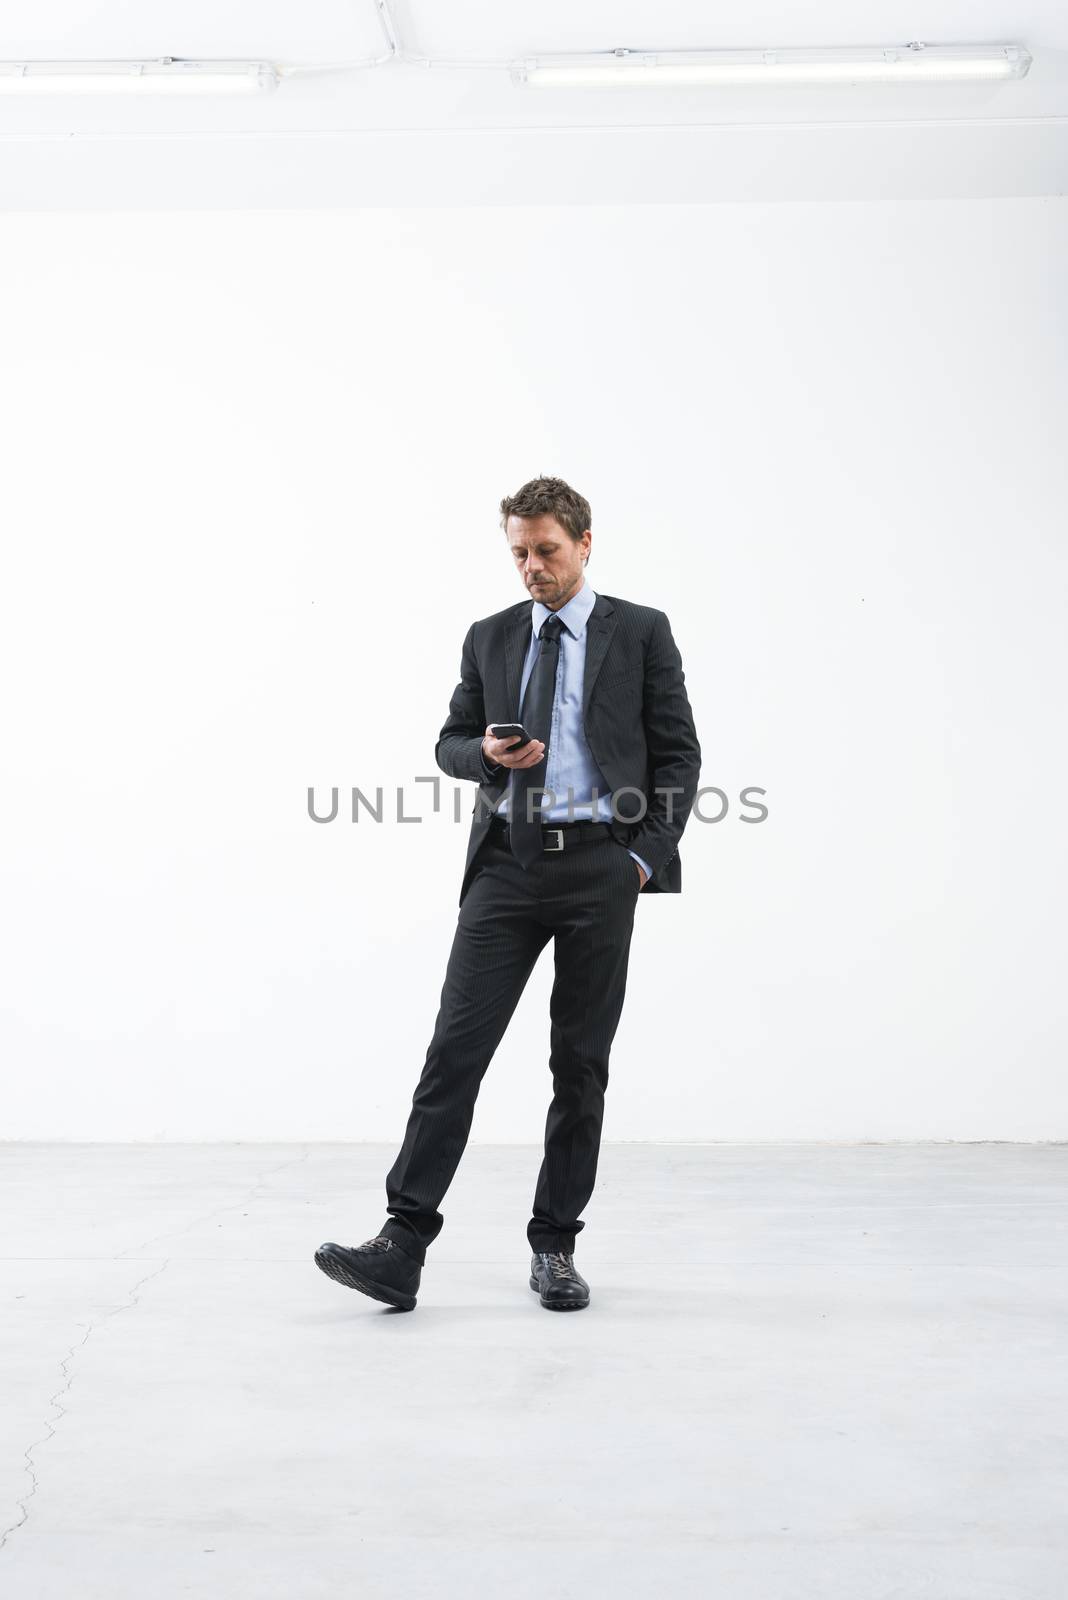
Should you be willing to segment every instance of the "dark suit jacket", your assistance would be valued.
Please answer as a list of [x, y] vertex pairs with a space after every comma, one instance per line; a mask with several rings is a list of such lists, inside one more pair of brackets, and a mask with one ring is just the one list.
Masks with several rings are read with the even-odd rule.
[[[620, 820], [608, 823], [617, 840], [634, 848], [653, 870], [644, 891], [681, 892], [681, 866], [678, 845], [698, 789], [701, 753], [688, 700], [681, 661], [666, 615], [658, 610], [599, 593], [587, 623], [582, 722], [591, 753], [615, 798]], [[459, 904], [467, 893], [476, 854], [487, 836], [491, 815], [507, 789], [509, 768], [488, 779], [480, 747], [488, 723], [518, 721], [522, 669], [531, 636], [532, 598], [471, 624], [462, 646], [461, 675], [434, 751], [438, 766], [451, 777], [478, 782]]]

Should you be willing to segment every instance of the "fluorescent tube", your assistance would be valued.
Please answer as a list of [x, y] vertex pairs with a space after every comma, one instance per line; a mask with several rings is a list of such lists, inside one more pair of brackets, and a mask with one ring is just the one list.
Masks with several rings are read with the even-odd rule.
[[650, 52], [625, 49], [582, 55], [546, 55], [512, 62], [510, 70], [514, 85], [529, 88], [656, 88], [689, 86], [744, 87], [842, 86], [992, 83], [1025, 76], [1032, 58], [1023, 47], [1015, 45], [967, 46], [929, 46], [915, 42], [906, 46], [859, 48]]
[[165, 57], [151, 61], [52, 61], [0, 62], [0, 96], [55, 94], [227, 95], [253, 94], [274, 88], [279, 78], [273, 63], [262, 61], [216, 60], [197, 61]]

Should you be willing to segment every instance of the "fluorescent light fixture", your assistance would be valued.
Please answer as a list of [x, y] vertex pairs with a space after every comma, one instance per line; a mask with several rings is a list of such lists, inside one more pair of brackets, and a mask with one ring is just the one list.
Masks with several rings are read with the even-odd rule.
[[122, 95], [232, 95], [255, 94], [275, 87], [279, 76], [274, 64], [263, 61], [221, 60], [194, 60], [166, 57], [147, 61], [52, 61], [0, 62], [0, 96], [69, 94]]
[[862, 48], [735, 50], [651, 52], [623, 49], [580, 55], [545, 55], [511, 62], [510, 73], [516, 88], [654, 88], [694, 86], [744, 87], [843, 86], [993, 83], [1025, 76], [1032, 56], [1019, 45], [959, 46], [930, 46], [917, 42], [902, 46]]

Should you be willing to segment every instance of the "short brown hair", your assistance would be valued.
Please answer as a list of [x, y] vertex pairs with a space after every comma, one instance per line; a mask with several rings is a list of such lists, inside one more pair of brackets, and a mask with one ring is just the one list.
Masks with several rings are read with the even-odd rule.
[[563, 480], [557, 478], [539, 477], [524, 484], [515, 495], [504, 497], [500, 503], [501, 525], [506, 531], [508, 517], [512, 515], [523, 518], [551, 515], [576, 543], [586, 530], [591, 528], [591, 509], [588, 501]]

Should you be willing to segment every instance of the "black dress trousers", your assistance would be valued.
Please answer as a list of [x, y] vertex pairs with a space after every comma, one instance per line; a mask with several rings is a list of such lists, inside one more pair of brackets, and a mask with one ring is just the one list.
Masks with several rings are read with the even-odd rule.
[[550, 1002], [550, 1067], [553, 1089], [545, 1130], [544, 1153], [526, 1236], [533, 1251], [572, 1251], [595, 1183], [611, 1046], [622, 1011], [635, 904], [641, 886], [637, 863], [603, 823], [593, 837], [546, 852], [527, 870], [512, 856], [505, 830], [494, 823], [484, 841], [459, 914], [433, 1034], [416, 1088], [402, 1146], [386, 1180], [388, 1219], [380, 1231], [421, 1260], [444, 1224], [439, 1209], [467, 1142], [480, 1085], [540, 953], [551, 937], [554, 942], [555, 975]]

